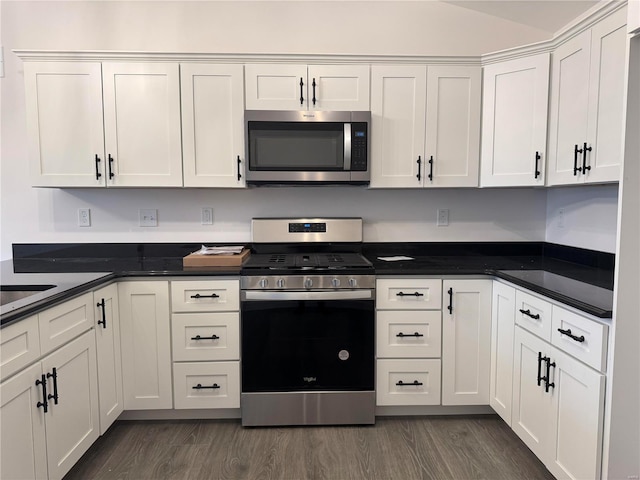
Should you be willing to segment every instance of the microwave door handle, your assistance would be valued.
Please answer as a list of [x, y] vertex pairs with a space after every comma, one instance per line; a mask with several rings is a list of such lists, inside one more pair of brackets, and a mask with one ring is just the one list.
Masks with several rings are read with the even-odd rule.
[[344, 126], [344, 171], [351, 171], [351, 159], [352, 161], [351, 154], [351, 123], [345, 123]]

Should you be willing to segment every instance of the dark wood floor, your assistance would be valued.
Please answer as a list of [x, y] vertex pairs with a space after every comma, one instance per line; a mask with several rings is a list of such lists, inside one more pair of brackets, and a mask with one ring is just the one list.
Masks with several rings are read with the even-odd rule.
[[359, 427], [320, 427], [242, 428], [239, 421], [171, 421], [117, 422], [93, 446], [64, 479], [281, 479], [285, 480], [356, 479], [397, 480], [428, 479], [484, 479], [489, 480], [550, 479], [554, 478], [500, 418], [492, 415], [454, 417], [378, 417], [375, 426]]

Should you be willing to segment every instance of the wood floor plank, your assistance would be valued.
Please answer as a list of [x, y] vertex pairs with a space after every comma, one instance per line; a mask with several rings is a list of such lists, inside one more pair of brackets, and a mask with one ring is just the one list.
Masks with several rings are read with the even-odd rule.
[[243, 428], [237, 420], [204, 421], [117, 421], [106, 434], [98, 440], [67, 475], [64, 480], [106, 480], [118, 479], [127, 480], [212, 480], [429, 480], [434, 479], [473, 480], [553, 480], [553, 476], [497, 415], [428, 417], [379, 417], [375, 426], [335, 426], [259, 428]]

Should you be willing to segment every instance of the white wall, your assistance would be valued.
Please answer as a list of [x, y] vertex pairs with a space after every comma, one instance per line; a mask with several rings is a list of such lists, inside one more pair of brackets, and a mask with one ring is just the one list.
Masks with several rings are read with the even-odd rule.
[[[0, 178], [0, 259], [10, 258], [12, 242], [95, 242], [248, 241], [250, 217], [274, 215], [356, 215], [366, 218], [365, 240], [370, 241], [394, 241], [543, 240], [548, 236], [545, 223], [547, 194], [544, 189], [396, 191], [370, 191], [360, 188], [212, 190], [86, 190], [33, 189], [29, 186], [22, 63], [10, 50], [16, 49], [168, 51], [173, 52], [379, 54], [424, 55], [475, 55], [550, 38], [548, 33], [448, 4], [434, 2], [258, 2], [80, 1], [58, 2], [1, 1], [1, 43], [5, 46], [5, 78], [0, 82], [2, 111]], [[156, 228], [137, 227], [137, 208], [158, 208], [160, 225]], [[615, 230], [605, 225], [596, 232], [597, 241], [591, 248], [608, 249], [615, 239]], [[78, 207], [92, 208], [92, 228], [75, 227]], [[198, 215], [202, 206], [214, 207], [214, 226], [202, 227]], [[451, 209], [451, 226], [435, 227], [436, 208]], [[583, 218], [579, 216], [571, 227], [580, 229]], [[578, 237], [565, 240], [571, 244], [585, 240]]]

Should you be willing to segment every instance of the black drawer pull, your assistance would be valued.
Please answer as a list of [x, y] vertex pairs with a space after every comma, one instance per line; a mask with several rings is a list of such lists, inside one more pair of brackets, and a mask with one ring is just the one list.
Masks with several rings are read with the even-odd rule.
[[417, 332], [416, 332], [412, 334], [407, 334], [400, 332], [395, 336], [398, 337], [402, 338], [405, 337], [423, 337], [424, 335]]
[[421, 156], [418, 156], [418, 158], [416, 162], [417, 163], [418, 171], [416, 177], [420, 183], [421, 179], [421, 162], [422, 164]]
[[105, 298], [101, 299], [101, 302], [97, 303], [96, 306], [101, 308], [102, 318], [102, 320], [98, 320], [97, 324], [102, 326], [104, 330], [106, 327], [106, 319], [105, 302]]
[[396, 295], [400, 297], [411, 296], [419, 297], [424, 296], [424, 294], [416, 291], [417, 292], [409, 293], [405, 293], [401, 291], [396, 294]]
[[115, 175], [112, 170], [112, 165], [114, 161], [113, 156], [112, 158], [111, 154], [108, 154], [108, 174], [110, 181]]
[[414, 380], [413, 382], [409, 383], [405, 383], [401, 380], [396, 383], [396, 386], [422, 386], [423, 384], [424, 383], [417, 381], [419, 380]]
[[548, 385], [549, 366], [549, 362], [550, 358], [546, 356], [541, 356], [541, 353], [539, 353], [538, 356], [539, 361], [538, 366], [540, 371], [541, 362], [545, 362], [547, 363], [546, 372], [546, 376], [540, 376], [540, 373], [539, 374], [538, 385], [540, 385], [541, 381], [545, 381], [545, 387], [546, 391], [548, 391], [548, 387], [546, 385]]
[[191, 340], [216, 340], [220, 339], [220, 337], [214, 334], [209, 337], [203, 337], [199, 335], [194, 336], [196, 337], [191, 337]]
[[591, 166], [587, 166], [586, 162], [587, 152], [591, 152], [593, 147], [589, 146], [586, 142], [583, 145], [582, 154], [583, 152], [582, 170], [583, 174], [586, 174], [586, 172], [591, 170]]
[[210, 295], [203, 295], [199, 294], [191, 295], [191, 298], [195, 299], [206, 298], [220, 298], [220, 296], [214, 293]]
[[582, 335], [578, 337], [578, 336], [573, 335], [570, 329], [564, 330], [560, 328], [556, 329], [559, 331], [561, 335], [565, 335], [571, 338], [575, 341], [581, 343], [585, 341], [585, 337]]
[[539, 162], [541, 158], [540, 154], [537, 150], [535, 153], [535, 164], [534, 175], [534, 179], [536, 179], [541, 175], [541, 171], [539, 169]]
[[430, 156], [430, 158], [428, 161], [428, 162], [430, 166], [430, 172], [428, 175], [429, 180], [432, 181], [433, 181], [433, 165], [434, 163], [433, 156]]
[[96, 180], [98, 180], [101, 178], [102, 174], [100, 171], [100, 164], [101, 160], [97, 154], [95, 156], [95, 164], [96, 176]]
[[54, 399], [54, 404], [58, 405], [58, 396], [57, 375], [57, 371], [55, 367], [52, 369], [52, 373], [47, 373], [46, 376], [48, 378], [53, 378], [53, 394], [49, 394], [47, 397], [48, 400]]
[[192, 387], [192, 389], [200, 390], [201, 389], [217, 389], [221, 388], [218, 384], [214, 383], [213, 385], [209, 386], [203, 386], [202, 384], [198, 383], [198, 384]]
[[536, 320], [540, 319], [540, 315], [538, 314], [532, 314], [530, 310], [528, 308], [527, 310], [519, 309], [520, 313], [529, 317]]
[[448, 310], [450, 315], [454, 314], [453, 313], [453, 289], [451, 288], [449, 288], [447, 294], [448, 292], [449, 298], [449, 304], [447, 307]]
[[42, 387], [42, 396], [43, 400], [41, 403], [40, 401], [36, 403], [37, 408], [43, 407], [44, 414], [48, 412], [48, 403], [47, 398], [48, 400], [46, 385], [46, 377], [43, 373], [40, 380], [36, 380], [35, 384], [36, 386], [41, 385]]
[[583, 150], [578, 148], [578, 144], [575, 144], [574, 151], [574, 160], [573, 175], [576, 176], [577, 172], [581, 172], [582, 168], [578, 166], [578, 154], [583, 152]]
[[542, 353], [540, 352], [538, 352], [538, 356], [537, 373], [537, 385], [540, 386], [543, 377], [541, 375], [541, 364], [543, 360]]
[[556, 363], [551, 361], [550, 357], [545, 357], [546, 363], [547, 363], [546, 372], [546, 377], [544, 377], [545, 383], [545, 392], [549, 392], [549, 388], [553, 388], [555, 387], [555, 383], [554, 382], [550, 383], [549, 381], [550, 377], [550, 367], [556, 367]]
[[237, 157], [237, 180], [240, 181], [242, 177], [241, 170], [241, 165], [242, 161], [239, 155]]
[[303, 79], [301, 76], [299, 86], [300, 84], [300, 104], [303, 105], [304, 101], [303, 91], [304, 81], [303, 83]]

